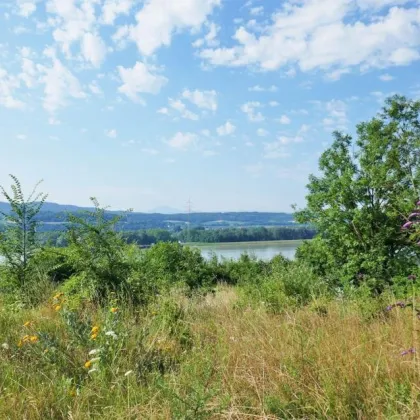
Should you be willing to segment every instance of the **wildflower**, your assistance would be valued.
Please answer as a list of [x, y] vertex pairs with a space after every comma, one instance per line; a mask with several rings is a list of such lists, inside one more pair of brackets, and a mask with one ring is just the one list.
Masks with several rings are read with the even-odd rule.
[[23, 341], [21, 340], [19, 340], [18, 344], [17, 344], [19, 348], [23, 346]]
[[395, 306], [396, 305], [388, 305], [385, 310], [387, 311], [391, 311]]
[[116, 307], [112, 307], [110, 310], [111, 313], [116, 313], [120, 310]]
[[89, 360], [85, 362], [84, 366], [87, 370], [88, 369], [91, 367], [92, 363], [90, 360]]
[[54, 309], [56, 312], [60, 311], [61, 307], [61, 305], [57, 304], [58, 305], [54, 305]]
[[45, 349], [44, 351], [44, 355], [46, 353], [48, 353], [49, 349]]
[[93, 368], [89, 370], [88, 373], [89, 374], [93, 373], [99, 370], [97, 368]]
[[98, 326], [93, 326], [91, 330], [91, 333], [94, 334], [98, 333], [100, 329]]
[[75, 397], [77, 394], [76, 390], [73, 389], [69, 391], [69, 395], [72, 397]]
[[113, 331], [108, 331], [104, 334], [107, 336], [111, 336], [113, 339], [117, 339], [118, 338], [117, 334]]
[[32, 321], [26, 321], [23, 325], [24, 327], [28, 327], [32, 326]]
[[25, 335], [22, 339], [23, 342], [28, 342], [30, 338], [30, 336], [29, 335]]
[[98, 333], [93, 333], [95, 334], [91, 334], [90, 338], [92, 339], [90, 340], [96, 340], [96, 339], [98, 335]]
[[90, 359], [91, 364], [92, 363], [96, 362], [100, 360], [100, 357], [98, 357]]
[[128, 371], [123, 375], [127, 377], [133, 373], [133, 370], [130, 370]]
[[37, 343], [39, 340], [38, 336], [34, 335], [29, 337], [29, 341], [32, 343]]
[[56, 295], [54, 295], [53, 299], [57, 300], [63, 296], [63, 292], [61, 292], [57, 293]]
[[94, 355], [98, 353], [99, 351], [99, 349], [95, 349], [91, 350], [88, 354], [89, 355]]
[[404, 356], [408, 354], [413, 354], [417, 351], [413, 348], [409, 348], [411, 349], [406, 350], [402, 352], [401, 351], [401, 356]]
[[409, 220], [413, 218], [418, 219], [416, 218], [420, 217], [420, 213], [418, 212], [413, 212], [415, 213], [411, 213], [408, 218]]
[[402, 229], [409, 229], [413, 224], [413, 222], [409, 221], [410, 222], [406, 222], [402, 227]]
[[9, 347], [8, 343], [4, 342], [6, 343], [2, 343], [1, 347], [5, 350], [9, 350]]

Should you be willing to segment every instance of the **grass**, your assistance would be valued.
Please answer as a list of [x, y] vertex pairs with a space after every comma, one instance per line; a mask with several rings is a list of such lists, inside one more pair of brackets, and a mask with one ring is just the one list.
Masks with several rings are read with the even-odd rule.
[[[414, 419], [420, 418], [420, 364], [416, 353], [402, 356], [401, 351], [416, 346], [415, 325], [409, 309], [396, 308], [385, 313], [380, 302], [367, 300], [345, 301], [315, 301], [303, 308], [285, 311], [282, 315], [269, 314], [262, 305], [252, 309], [242, 302], [239, 288], [219, 287], [215, 295], [187, 299], [177, 294], [164, 297], [145, 310], [123, 304], [115, 314], [109, 308], [101, 309], [87, 302], [80, 307], [71, 309], [71, 302], [64, 302], [56, 312], [53, 301], [31, 310], [2, 306], [0, 310], [0, 390], [0, 418], [9, 419], [205, 419], [331, 419], [403, 418]], [[27, 334], [38, 336], [37, 342], [16, 346], [20, 339]], [[88, 352], [99, 348], [100, 359], [85, 369], [84, 364], [94, 356]], [[91, 326], [99, 326], [99, 334], [95, 340], [91, 339]], [[112, 329], [117, 338], [105, 333]], [[28, 326], [23, 326], [26, 321], [33, 322]]]

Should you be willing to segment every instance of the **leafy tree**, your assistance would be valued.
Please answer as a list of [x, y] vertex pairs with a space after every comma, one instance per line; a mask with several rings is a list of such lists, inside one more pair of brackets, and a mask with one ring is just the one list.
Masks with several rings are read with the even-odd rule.
[[299, 223], [313, 223], [323, 240], [322, 246], [317, 240], [313, 246], [307, 245], [297, 254], [301, 258], [311, 260], [314, 266], [314, 252], [319, 254], [318, 269], [324, 273], [333, 273], [336, 280], [358, 284], [363, 280], [369, 280], [375, 290], [380, 291], [385, 284], [391, 282], [393, 276], [409, 271], [413, 264], [418, 263], [419, 251], [410, 247], [408, 237], [401, 231], [404, 215], [408, 214], [419, 197], [420, 175], [420, 101], [413, 101], [401, 96], [395, 96], [388, 99], [382, 111], [374, 119], [357, 125], [357, 139], [355, 143], [350, 136], [335, 131], [333, 145], [323, 153], [319, 161], [320, 176], [311, 175], [308, 186], [307, 207], [294, 215]]
[[20, 182], [16, 176], [10, 175], [13, 181], [11, 186], [12, 194], [10, 194], [0, 185], [0, 191], [9, 203], [11, 208], [9, 213], [0, 212], [4, 218], [5, 224], [4, 232], [0, 233], [0, 253], [4, 256], [6, 263], [15, 275], [20, 286], [24, 285], [26, 280], [29, 262], [32, 257], [39, 246], [36, 230], [38, 223], [36, 217], [40, 211], [48, 195], [41, 192], [37, 193], [37, 189], [42, 180], [36, 184], [28, 198], [25, 198]]
[[84, 279], [91, 283], [89, 285], [99, 297], [103, 297], [107, 292], [119, 290], [123, 285], [126, 279], [129, 267], [126, 261], [127, 244], [115, 228], [116, 224], [122, 220], [123, 214], [112, 217], [106, 214], [106, 209], [101, 208], [96, 198], [90, 198], [94, 206], [94, 211], [85, 211], [78, 215], [69, 213], [68, 218], [69, 225], [68, 236], [68, 242], [69, 246], [68, 253], [71, 263], [76, 273]]

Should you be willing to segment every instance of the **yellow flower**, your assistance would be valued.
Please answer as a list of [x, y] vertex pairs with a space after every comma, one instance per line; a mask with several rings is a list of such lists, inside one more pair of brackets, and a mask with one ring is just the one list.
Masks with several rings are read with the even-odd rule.
[[100, 328], [97, 326], [93, 326], [91, 330], [92, 335], [93, 334], [97, 334], [99, 332]]
[[55, 295], [54, 295], [53, 299], [57, 300], [58, 299], [64, 295], [62, 294], [64, 293], [60, 292], [58, 293]]
[[33, 325], [33, 322], [31, 321], [27, 321], [22, 325], [25, 327], [29, 327]]
[[89, 360], [85, 362], [84, 366], [87, 370], [88, 369], [91, 367], [92, 363], [90, 360]]
[[30, 336], [29, 335], [25, 335], [22, 339], [22, 340], [24, 343], [29, 341], [30, 340]]
[[50, 349], [46, 349], [45, 348], [44, 353], [47, 353], [49, 350]]
[[69, 395], [72, 397], [76, 397], [77, 394], [76, 390], [73, 389], [69, 391]]
[[19, 340], [18, 345], [18, 347], [22, 347], [23, 343], [23, 341], [21, 340]]
[[117, 313], [119, 309], [116, 307], [112, 307], [110, 310], [111, 313]]
[[95, 340], [97, 338], [98, 334], [99, 333], [95, 333], [91, 334], [90, 338], [93, 340]]
[[30, 336], [29, 339], [31, 343], [37, 343], [39, 339], [38, 336], [34, 335], [32, 336]]
[[60, 312], [61, 306], [62, 305], [56, 304], [58, 305], [54, 305], [54, 310], [58, 312], [59, 310]]

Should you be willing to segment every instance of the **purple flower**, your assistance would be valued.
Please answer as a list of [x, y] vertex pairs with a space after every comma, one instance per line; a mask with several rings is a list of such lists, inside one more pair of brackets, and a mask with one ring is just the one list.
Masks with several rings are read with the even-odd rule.
[[420, 207], [420, 199], [416, 204], [416, 205]]
[[406, 307], [406, 303], [402, 302], [397, 302], [396, 305], [397, 306], [401, 308], [405, 308]]
[[413, 354], [417, 351], [413, 348], [409, 348], [411, 349], [406, 350], [402, 352], [401, 351], [401, 356], [404, 356], [408, 354]]
[[413, 222], [409, 221], [410, 222], [406, 222], [402, 227], [402, 229], [409, 229], [413, 224]]
[[396, 305], [388, 305], [385, 310], [387, 311], [391, 311], [395, 306]]
[[420, 216], [420, 213], [418, 212], [413, 212], [415, 213], [411, 213], [408, 218], [408, 219], [417, 218]]

